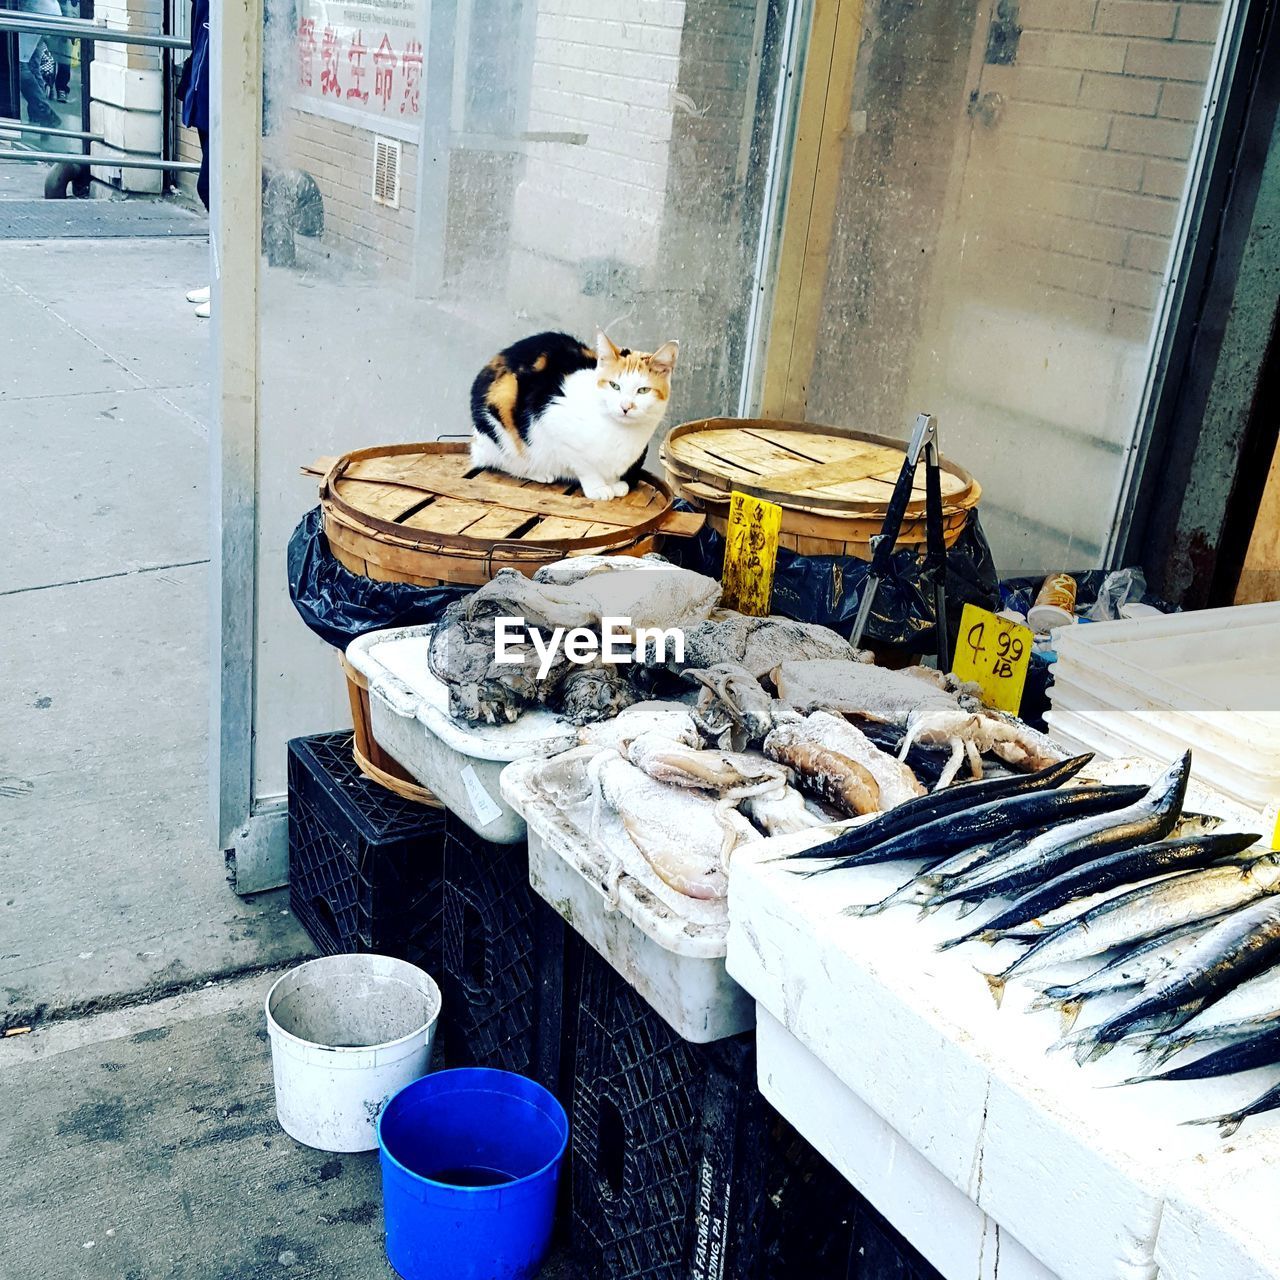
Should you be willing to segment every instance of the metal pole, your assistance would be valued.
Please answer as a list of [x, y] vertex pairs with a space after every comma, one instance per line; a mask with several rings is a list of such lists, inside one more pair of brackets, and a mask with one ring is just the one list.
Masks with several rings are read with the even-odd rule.
[[100, 134], [83, 131], [61, 129], [32, 124], [11, 118], [0, 117], [0, 131], [9, 130], [26, 133], [39, 133], [55, 137], [62, 137], [93, 142], [105, 142], [105, 137]]
[[198, 172], [200, 164], [158, 158], [128, 159], [112, 154], [94, 153], [83, 155], [72, 152], [43, 152], [13, 149], [15, 150], [0, 150], [0, 161], [19, 161], [74, 165], [78, 167], [88, 165], [104, 168], [125, 168]]
[[27, 14], [17, 16], [0, 10], [0, 31], [33, 32], [74, 37], [86, 41], [186, 50], [190, 49], [190, 43], [181, 37], [131, 32], [107, 28], [94, 22], [75, 19], [58, 19]]

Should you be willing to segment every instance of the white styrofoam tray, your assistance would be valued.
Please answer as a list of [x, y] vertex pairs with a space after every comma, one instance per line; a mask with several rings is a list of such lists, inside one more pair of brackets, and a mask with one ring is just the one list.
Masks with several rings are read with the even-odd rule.
[[[690, 901], [688, 914], [681, 914], [651, 886], [626, 870], [615, 853], [587, 835], [590, 805], [568, 810], [557, 806], [538, 784], [545, 761], [531, 760], [511, 764], [501, 774], [503, 798], [527, 821], [531, 886], [685, 1039], [702, 1044], [750, 1029], [754, 1023], [754, 1002], [726, 972], [727, 916], [708, 921], [704, 905]], [[626, 838], [615, 828], [614, 839]]]
[[1190, 747], [1192, 751], [1192, 779], [1253, 812], [1253, 822], [1280, 798], [1280, 780], [1258, 779], [1243, 769], [1234, 769], [1229, 760], [1218, 756], [1197, 742], [1165, 733], [1112, 709], [1080, 704], [1080, 698], [1069, 695], [1046, 711], [1046, 718], [1051, 738], [1067, 751], [1091, 751], [1113, 757], [1142, 757], [1150, 761], [1166, 765]]
[[1244, 744], [1270, 772], [1280, 767], [1280, 665], [1274, 659], [1280, 648], [1280, 604], [1267, 603], [1092, 625], [1055, 633], [1056, 652], [1065, 669], [1086, 668], [1107, 680], [1128, 709], [1161, 710], [1192, 714], [1197, 722]]
[[503, 768], [514, 760], [555, 754], [577, 743], [575, 726], [543, 708], [527, 710], [513, 723], [473, 726], [457, 722], [448, 714], [448, 689], [430, 673], [426, 660], [434, 627], [430, 624], [371, 633], [352, 641], [346, 652], [347, 660], [368, 680], [373, 738], [422, 784], [430, 789], [459, 817], [484, 838], [497, 843], [517, 843], [525, 837], [525, 822], [502, 797], [499, 781]]
[[[805, 879], [750, 845], [737, 851], [730, 886], [729, 973], [848, 1090], [1048, 1272], [1065, 1280], [1156, 1280], [1155, 1244], [1171, 1176], [1177, 1169], [1221, 1152], [1215, 1130], [1179, 1123], [1228, 1110], [1262, 1091], [1232, 1079], [1108, 1088], [1135, 1071], [1138, 1061], [1124, 1048], [1083, 1069], [1067, 1054], [1050, 1051], [1061, 1031], [1055, 1013], [1028, 1010], [1032, 988], [1011, 982], [1002, 1008], [996, 1008], [976, 967], [994, 968], [1018, 953], [974, 943], [945, 953], [935, 949], [957, 926], [944, 911], [919, 921], [908, 908], [858, 920], [842, 915], [845, 906], [877, 900], [906, 879], [909, 870], [894, 864]], [[857, 1133], [830, 1129], [826, 1139], [846, 1166], [858, 1167]], [[1234, 818], [1240, 809], [1195, 787], [1188, 806]], [[958, 1233], [955, 1257], [936, 1263], [947, 1276], [972, 1276], [971, 1258]], [[1128, 775], [1148, 781], [1159, 766], [1116, 762]], [[1101, 1017], [1115, 1009], [1104, 1005], [1089, 1013]], [[879, 1204], [875, 1186], [866, 1193]]]

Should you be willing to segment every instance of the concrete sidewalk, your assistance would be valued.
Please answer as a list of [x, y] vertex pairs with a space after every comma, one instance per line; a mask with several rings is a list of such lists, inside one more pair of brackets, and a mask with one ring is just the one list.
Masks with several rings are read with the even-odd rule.
[[[0, 241], [0, 434], [8, 480], [0, 510], [0, 635], [5, 683], [0, 751], [0, 1027], [33, 1026], [31, 1034], [0, 1040], [0, 1160], [7, 1176], [0, 1197], [0, 1278], [250, 1277], [286, 1275], [364, 1278], [389, 1274], [382, 1260], [376, 1160], [337, 1160], [296, 1146], [275, 1128], [260, 999], [271, 974], [313, 951], [279, 891], [247, 902], [232, 894], [208, 826], [208, 332], [182, 295], [209, 278], [206, 240]], [[2, 166], [1, 196], [27, 196], [29, 184]]]
[[[208, 248], [203, 239], [0, 241], [0, 439], [9, 474], [0, 514], [0, 650], [5, 681], [0, 757], [0, 1029], [30, 1026], [31, 1032], [0, 1040], [0, 1280], [380, 1280], [394, 1275], [385, 1260], [377, 1153], [334, 1157], [296, 1145], [276, 1125], [262, 999], [274, 975], [313, 951], [280, 890], [246, 901], [232, 893], [209, 827], [209, 696], [208, 327], [196, 319], [183, 293], [208, 279]], [[545, 1279], [581, 1280], [577, 1264], [560, 1258], [544, 1269]], [[0, 165], [0, 204], [30, 193]]]

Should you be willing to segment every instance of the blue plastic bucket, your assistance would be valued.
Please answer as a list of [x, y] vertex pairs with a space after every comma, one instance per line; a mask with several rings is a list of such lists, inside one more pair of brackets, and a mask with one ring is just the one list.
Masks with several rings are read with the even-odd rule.
[[568, 1121], [562, 1106], [545, 1088], [519, 1075], [498, 1070], [467, 1068], [434, 1073], [408, 1085], [395, 1095], [380, 1114], [378, 1128], [388, 1260], [403, 1280], [531, 1280], [548, 1251], [553, 1225], [558, 1179], [568, 1136]]

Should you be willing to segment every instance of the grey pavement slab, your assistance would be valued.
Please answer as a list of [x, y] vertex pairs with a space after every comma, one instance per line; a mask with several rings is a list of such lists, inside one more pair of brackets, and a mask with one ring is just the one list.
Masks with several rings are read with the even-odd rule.
[[133, 374], [100, 347], [72, 329], [31, 294], [13, 288], [0, 296], [0, 400], [130, 389], [139, 385]]
[[132, 200], [120, 201], [81, 199], [48, 200], [41, 199], [8, 199], [0, 210], [0, 239], [33, 239], [43, 237], [66, 239], [93, 239], [139, 237], [194, 237], [207, 235], [207, 220], [190, 209], [169, 202]]
[[0, 1277], [38, 1276], [51, 1280], [375, 1280], [394, 1275], [383, 1257], [381, 1195], [376, 1153], [334, 1155], [301, 1147], [276, 1124], [262, 1001], [274, 973], [147, 1006], [37, 1030], [33, 1036], [0, 1042], [0, 1112], [21, 1122], [0, 1125], [0, 1166], [7, 1170], [0, 1202]]
[[[42, 331], [39, 342], [25, 344], [31, 373], [7, 394], [14, 397], [85, 389], [65, 380], [57, 358], [60, 352], [86, 343], [137, 381], [105, 384], [176, 388], [208, 384], [211, 372], [210, 326], [197, 318], [184, 296], [189, 289], [209, 283], [209, 249], [203, 240], [181, 240], [158, 245], [150, 240], [93, 242], [74, 241], [0, 242], [0, 320], [11, 305], [4, 288], [39, 305], [48, 319], [65, 328], [61, 341]], [[207, 392], [199, 416], [208, 417]], [[8, 391], [0, 373], [0, 397]]]
[[0, 596], [0, 624], [11, 682], [6, 692], [8, 731], [0, 749], [0, 1024], [113, 1003], [308, 954], [313, 950], [279, 894], [243, 901], [229, 890], [209, 827], [207, 720], [206, 565], [195, 565]]
[[207, 559], [209, 552], [207, 443], [193, 418], [156, 393], [141, 389], [71, 396], [54, 396], [0, 401], [0, 440], [5, 442], [11, 500], [3, 519], [8, 532], [7, 553], [0, 565], [0, 592], [78, 580], [140, 567]]
[[[294, 1143], [277, 1125], [263, 1003], [275, 971], [136, 1007], [38, 1028], [33, 1034], [0, 1042], [0, 1114], [18, 1121], [0, 1127], [0, 1279], [7, 1280], [264, 1280], [395, 1280], [385, 1257], [380, 1174], [376, 1152], [332, 1155]], [[595, 1275], [565, 1251], [548, 1259], [541, 1280], [584, 1280]]]

